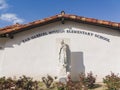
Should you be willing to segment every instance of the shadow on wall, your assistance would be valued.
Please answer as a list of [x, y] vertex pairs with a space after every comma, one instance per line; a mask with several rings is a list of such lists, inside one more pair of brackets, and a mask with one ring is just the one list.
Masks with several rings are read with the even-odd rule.
[[[120, 37], [120, 35], [119, 30], [109, 28], [100, 26], [93, 25], [87, 24], [82, 23], [84, 24], [80, 23], [79, 25], [75, 23], [72, 22], [71, 24], [75, 26], [74, 27], [78, 28], [82, 30], [86, 30], [94, 32], [94, 33], [105, 34], [109, 35], [114, 36]], [[67, 28], [72, 29], [72, 27], [70, 26]], [[80, 24], [81, 24], [81, 25], [80, 26]]]
[[[62, 29], [60, 30], [65, 30], [67, 28], [71, 30], [73, 27], [77, 28], [83, 31], [83, 30], [87, 30], [89, 32], [90, 31], [94, 33], [104, 34], [114, 36], [120, 37], [120, 34], [118, 30], [107, 28], [99, 26], [92, 25], [73, 22], [67, 23], [66, 24], [61, 26], [58, 21], [56, 25], [55, 26], [56, 27]], [[26, 31], [19, 33], [18, 33], [14, 35], [14, 39], [11, 39], [7, 38], [6, 41], [10, 44], [8, 44], [4, 47], [14, 48], [15, 43], [17, 45], [21, 45], [22, 42], [23, 44], [22, 40], [26, 40], [27, 38], [27, 42], [31, 41], [29, 39], [29, 37], [31, 37], [42, 32], [40, 31], [44, 32], [46, 32], [41, 30], [47, 29], [50, 30], [52, 29], [49, 29], [55, 27], [53, 25], [56, 23], [51, 23], [53, 24], [46, 25], [42, 27], [38, 28], [37, 27], [35, 31], [35, 29]], [[55, 30], [54, 28], [53, 30]], [[46, 37], [45, 35], [44, 37]]]
[[67, 61], [66, 72], [70, 72], [71, 70], [71, 53], [70, 49], [68, 45], [66, 45], [67, 47], [67, 52], [66, 50], [67, 54]]
[[80, 72], [81, 73], [85, 73], [85, 68], [84, 63], [83, 52], [71, 52], [71, 77], [73, 81], [78, 81], [79, 79]]

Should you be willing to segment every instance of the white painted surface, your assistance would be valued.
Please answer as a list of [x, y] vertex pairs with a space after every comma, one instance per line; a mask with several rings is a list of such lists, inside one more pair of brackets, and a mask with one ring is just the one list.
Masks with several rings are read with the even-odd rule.
[[[120, 45], [120, 32], [111, 29], [95, 26], [66, 21], [65, 24], [61, 24], [61, 22], [58, 22], [47, 25], [41, 27], [35, 28], [32, 30], [25, 31], [21, 33], [16, 34], [14, 39], [10, 39], [6, 40], [6, 43], [2, 43], [5, 48], [1, 50], [0, 51], [0, 75], [3, 76], [19, 76], [24, 75], [31, 76], [37, 79], [38, 78], [44, 76], [48, 74], [54, 76], [58, 76], [58, 55], [59, 41], [56, 41], [66, 38], [70, 40], [69, 46], [72, 53], [73, 52], [82, 52], [83, 54], [83, 60], [85, 68], [85, 72], [89, 72], [92, 71], [97, 77], [98, 81], [101, 81], [104, 76], [111, 73], [109, 72], [112, 71], [116, 73], [120, 73]], [[98, 37], [83, 34], [67, 33], [57, 33], [51, 34], [33, 39], [30, 40], [24, 43], [22, 41], [29, 37], [30, 37], [39, 33], [52, 31], [55, 30], [65, 30], [63, 31], [70, 30], [75, 30], [88, 32], [106, 37], [106, 38], [110, 39], [110, 42], [97, 38]], [[0, 43], [4, 41], [4, 39], [0, 39]]]

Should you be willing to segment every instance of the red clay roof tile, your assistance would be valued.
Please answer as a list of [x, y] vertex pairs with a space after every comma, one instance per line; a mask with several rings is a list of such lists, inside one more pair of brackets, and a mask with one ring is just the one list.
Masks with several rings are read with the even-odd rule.
[[90, 24], [97, 25], [105, 27], [107, 27], [120, 30], [120, 23], [112, 22], [110, 21], [100, 20], [92, 18], [88, 18], [74, 15], [68, 14], [60, 14], [50, 17], [40, 20], [36, 20], [36, 21], [28, 23], [29, 24], [18, 24], [18, 23], [14, 25], [3, 27], [5, 28], [0, 28], [0, 35], [9, 33], [13, 33], [19, 31], [23, 31], [27, 29], [31, 29], [29, 28], [43, 25], [53, 22], [54, 22], [58, 20], [61, 20], [61, 18], [64, 18], [68, 20], [73, 20], [77, 22], [82, 22], [80, 23], [84, 22]]

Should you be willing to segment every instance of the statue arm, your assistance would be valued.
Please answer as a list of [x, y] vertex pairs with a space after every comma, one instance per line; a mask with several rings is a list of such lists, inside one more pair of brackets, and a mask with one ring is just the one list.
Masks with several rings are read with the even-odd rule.
[[60, 61], [60, 56], [62, 48], [61, 46], [59, 53], [59, 59]]
[[61, 52], [63, 48], [62, 46], [60, 49], [59, 56], [59, 61], [61, 57]]

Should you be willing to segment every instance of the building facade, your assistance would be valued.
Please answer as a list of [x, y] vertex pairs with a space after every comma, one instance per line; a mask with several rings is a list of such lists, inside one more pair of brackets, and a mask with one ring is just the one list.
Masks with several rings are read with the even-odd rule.
[[48, 74], [52, 76], [59, 76], [57, 77], [63, 76], [68, 73], [70, 73], [74, 79], [81, 73], [87, 73], [91, 71], [92, 71], [94, 75], [97, 75], [97, 81], [101, 81], [104, 76], [108, 74], [110, 74], [111, 71], [115, 73], [120, 73], [120, 47], [119, 49], [120, 43], [120, 24], [118, 23], [90, 18], [83, 17], [69, 14], [65, 14], [63, 13], [57, 15], [40, 20], [35, 21], [27, 24], [21, 25], [22, 24], [17, 24], [10, 26], [5, 27], [0, 29], [0, 76], [12, 76], [10, 77], [24, 75], [33, 77], [37, 79]]

